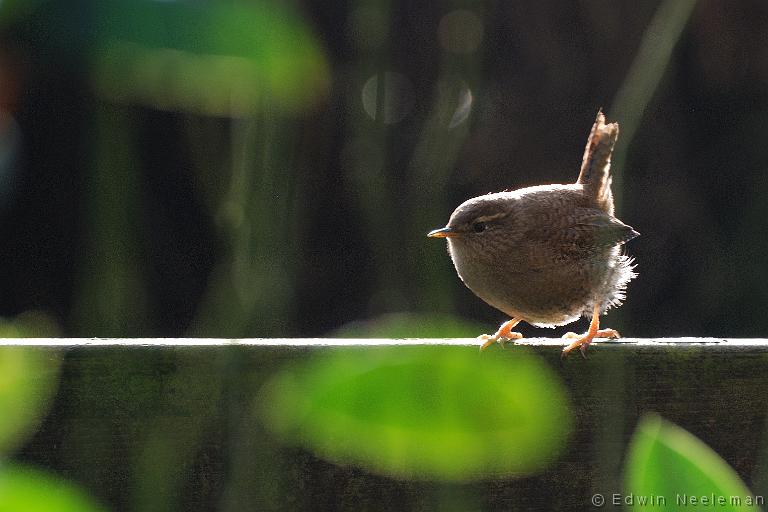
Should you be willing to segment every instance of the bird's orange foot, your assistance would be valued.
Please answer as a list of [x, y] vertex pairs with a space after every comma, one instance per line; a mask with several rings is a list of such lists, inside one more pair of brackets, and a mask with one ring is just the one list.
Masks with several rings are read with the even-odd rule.
[[519, 319], [514, 319], [514, 318], [501, 325], [495, 334], [491, 335], [485, 334], [478, 336], [478, 340], [484, 342], [480, 348], [481, 351], [498, 342], [502, 347], [511, 340], [524, 338], [522, 334], [518, 332], [513, 332], [511, 329], [515, 327], [520, 321]]
[[578, 347], [583, 356], [586, 357], [586, 351], [594, 338], [620, 338], [619, 332], [613, 329], [599, 329], [599, 307], [595, 306], [591, 323], [588, 331], [582, 335], [571, 332], [565, 334], [562, 338], [569, 339], [574, 339], [574, 341], [564, 348], [560, 357], [565, 357], [574, 349]]
[[[621, 336], [619, 332], [613, 329], [599, 329], [593, 338], [620, 338]], [[588, 333], [582, 334], [581, 335], [573, 332], [568, 332], [561, 337], [564, 339], [576, 339], [581, 338], [587, 336]]]
[[586, 350], [593, 340], [595, 338], [617, 338], [621, 337], [618, 331], [611, 329], [599, 329], [592, 337], [589, 332], [588, 332], [581, 335], [571, 332], [566, 333], [563, 337], [565, 339], [574, 339], [573, 342], [563, 349], [562, 357], [566, 357], [570, 352], [578, 346], [582, 354], [582, 355], [586, 357]]

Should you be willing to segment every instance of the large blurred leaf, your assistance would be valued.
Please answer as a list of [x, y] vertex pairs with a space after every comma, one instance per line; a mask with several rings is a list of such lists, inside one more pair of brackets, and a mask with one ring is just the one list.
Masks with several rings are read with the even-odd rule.
[[341, 349], [312, 358], [304, 364], [282, 371], [267, 386], [261, 399], [262, 415], [267, 426], [286, 441], [304, 446], [318, 455], [340, 464], [355, 464], [372, 471], [399, 477], [447, 480], [468, 480], [493, 476], [530, 474], [547, 466], [560, 452], [570, 428], [571, 418], [561, 383], [546, 365], [523, 349], [482, 355], [475, 347], [434, 347], [389, 347]]
[[95, 53], [94, 77], [97, 91], [104, 97], [113, 101], [145, 104], [157, 108], [216, 115], [245, 115], [269, 105], [294, 110], [306, 108], [325, 96], [329, 87], [329, 70], [324, 54], [309, 28], [290, 8], [279, 2], [253, 2], [249, 4], [228, 2], [163, 2], [144, 0], [112, 0], [98, 3], [99, 27]]
[[84, 492], [72, 484], [47, 473], [15, 464], [2, 466], [0, 470], [0, 512], [95, 512], [104, 510], [98, 505]]
[[[736, 473], [725, 461], [703, 442], [688, 432], [656, 415], [648, 415], [641, 420], [632, 439], [625, 468], [626, 494], [635, 497], [635, 510], [662, 509], [715, 508], [721, 511], [756, 510], [748, 504], [752, 494]], [[644, 503], [637, 498], [646, 499]]]

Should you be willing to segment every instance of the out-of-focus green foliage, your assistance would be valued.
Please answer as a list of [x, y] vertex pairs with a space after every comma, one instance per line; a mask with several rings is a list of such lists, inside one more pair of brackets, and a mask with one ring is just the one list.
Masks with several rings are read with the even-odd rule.
[[560, 453], [570, 428], [571, 418], [564, 390], [559, 380], [543, 362], [524, 351], [480, 355], [476, 348], [452, 347], [382, 347], [345, 349], [310, 359], [306, 364], [283, 370], [266, 387], [262, 397], [263, 417], [269, 428], [285, 440], [305, 447], [322, 457], [337, 463], [358, 465], [372, 471], [403, 478], [461, 481], [497, 476], [527, 475], [546, 467]]
[[57, 359], [51, 357], [50, 351], [24, 347], [1, 347], [0, 352], [0, 453], [6, 453], [20, 445], [34, 430], [36, 425], [46, 410], [57, 388], [59, 364]]
[[267, 5], [259, 3], [247, 5], [229, 2], [199, 3], [113, 0], [99, 3], [97, 40], [94, 56], [94, 77], [97, 93], [112, 101], [143, 104], [157, 108], [215, 115], [240, 116], [258, 112], [267, 104], [291, 111], [304, 109], [326, 96], [330, 81], [330, 72], [324, 54], [312, 32], [290, 8], [278, 3]]
[[[710, 503], [709, 507], [730, 511], [755, 510], [748, 502], [752, 495], [736, 473], [725, 461], [703, 442], [685, 430], [655, 415], [647, 415], [640, 421], [630, 445], [625, 471], [625, 494], [648, 499], [655, 497], [645, 503], [635, 502], [635, 510], [688, 508], [677, 506], [684, 494], [686, 499], [695, 498], [697, 507], [706, 508], [701, 501], [702, 497], [718, 500], [722, 497], [725, 503]], [[740, 498], [740, 503], [731, 502], [731, 497]], [[687, 501], [687, 507], [694, 507], [691, 501]]]
[[[14, 450], [33, 433], [38, 423], [47, 410], [58, 386], [60, 361], [57, 356], [50, 351], [37, 348], [0, 346], [0, 456]], [[0, 338], [36, 337], [55, 335], [57, 329], [47, 317], [34, 313], [28, 313], [11, 320], [0, 321]]]
[[[89, 512], [100, 510], [86, 494], [66, 482], [46, 473], [19, 465], [8, 465], [2, 460], [33, 434], [47, 410], [58, 387], [60, 370], [60, 361], [58, 354], [48, 349], [17, 346], [0, 346], [0, 512], [66, 512], [70, 511]], [[38, 312], [27, 312], [13, 319], [0, 320], [0, 338], [10, 338], [48, 337], [58, 334], [58, 328], [50, 318]]]
[[450, 315], [439, 315], [400, 313], [384, 315], [370, 320], [349, 323], [333, 332], [328, 336], [342, 338], [451, 338], [462, 337], [473, 338], [493, 327], [468, 321], [462, 318]]
[[105, 510], [84, 492], [72, 484], [45, 472], [16, 464], [2, 466], [0, 470], [0, 512], [99, 512]]

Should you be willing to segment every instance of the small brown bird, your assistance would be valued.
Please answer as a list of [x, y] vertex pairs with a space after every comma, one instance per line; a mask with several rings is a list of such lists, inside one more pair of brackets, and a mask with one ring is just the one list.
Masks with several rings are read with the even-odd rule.
[[483, 350], [495, 342], [503, 343], [523, 336], [511, 330], [521, 321], [540, 327], [551, 327], [568, 324], [583, 316], [591, 317], [590, 329], [583, 335], [568, 333], [563, 337], [576, 339], [562, 350], [564, 356], [578, 346], [583, 354], [595, 337], [620, 337], [614, 329], [599, 329], [599, 315], [622, 302], [627, 283], [636, 276], [632, 259], [621, 253], [621, 245], [640, 234], [613, 216], [614, 204], [611, 190], [610, 160], [620, 130], [617, 123], [605, 124], [604, 114], [599, 111], [587, 143], [578, 180], [575, 184], [537, 186], [484, 195], [467, 200], [454, 211], [446, 227], [432, 231], [427, 236], [447, 238], [449, 252], [459, 276], [468, 288], [487, 303], [511, 317], [494, 335], [480, 335]]

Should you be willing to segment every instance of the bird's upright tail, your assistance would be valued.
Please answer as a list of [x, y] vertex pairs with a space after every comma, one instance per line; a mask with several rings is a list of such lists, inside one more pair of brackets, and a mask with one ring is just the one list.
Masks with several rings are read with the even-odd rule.
[[594, 199], [599, 206], [609, 213], [613, 214], [613, 201], [610, 187], [611, 183], [610, 171], [611, 157], [619, 132], [619, 127], [618, 123], [605, 124], [605, 115], [600, 110], [590, 133], [585, 150], [581, 168], [577, 183], [584, 185], [585, 193]]

